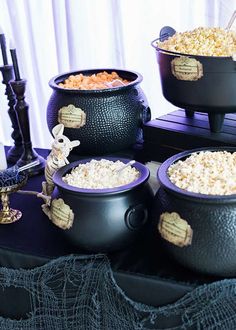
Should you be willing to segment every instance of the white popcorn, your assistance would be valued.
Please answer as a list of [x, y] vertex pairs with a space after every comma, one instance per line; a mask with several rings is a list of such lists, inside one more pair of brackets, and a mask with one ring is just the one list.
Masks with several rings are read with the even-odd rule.
[[188, 191], [201, 194], [218, 195], [227, 195], [236, 194], [236, 152], [218, 151], [201, 151], [192, 154], [184, 160], [180, 160], [170, 166], [167, 171], [170, 181], [178, 187]]
[[129, 166], [125, 167], [122, 171], [117, 172], [126, 164], [118, 160], [114, 162], [106, 159], [97, 160], [93, 159], [91, 161], [83, 164], [80, 164], [76, 167], [72, 169], [71, 173], [66, 174], [62, 179], [66, 184], [80, 188], [91, 189], [100, 189], [113, 188], [125, 185], [131, 183], [139, 177], [139, 172], [136, 168]]
[[186, 54], [198, 55], [209, 56], [233, 56], [236, 52], [236, 34], [234, 30], [226, 31], [225, 29], [218, 27], [200, 27], [191, 31], [181, 32], [176, 32], [173, 36], [162, 42], [158, 42], [158, 47], [165, 50]]

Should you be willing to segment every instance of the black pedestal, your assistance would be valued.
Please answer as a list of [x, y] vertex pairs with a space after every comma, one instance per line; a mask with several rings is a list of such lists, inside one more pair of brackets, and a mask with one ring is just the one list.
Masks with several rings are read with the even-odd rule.
[[169, 157], [179, 152], [186, 150], [203, 147], [232, 146], [236, 146], [236, 114], [226, 114], [221, 131], [217, 133], [211, 132], [208, 117], [206, 113], [195, 112], [193, 116], [186, 116], [185, 110], [180, 109], [177, 110], [150, 121], [144, 125], [144, 135], [143, 156], [146, 160], [150, 160], [162, 162]]

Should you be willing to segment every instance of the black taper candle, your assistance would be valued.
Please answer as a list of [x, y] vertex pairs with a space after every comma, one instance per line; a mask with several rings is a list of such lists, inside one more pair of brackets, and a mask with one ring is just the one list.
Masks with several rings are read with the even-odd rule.
[[3, 62], [4, 65], [8, 65], [8, 61], [7, 56], [6, 45], [5, 36], [2, 32], [0, 27], [0, 38], [1, 50], [2, 54]]
[[20, 75], [18, 64], [17, 56], [15, 47], [10, 43], [10, 51], [12, 60], [13, 68], [14, 68], [15, 80], [17, 81], [21, 80]]

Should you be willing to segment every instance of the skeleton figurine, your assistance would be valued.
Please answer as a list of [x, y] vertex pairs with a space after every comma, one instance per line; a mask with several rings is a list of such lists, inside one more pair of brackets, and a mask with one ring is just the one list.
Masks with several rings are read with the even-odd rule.
[[45, 170], [45, 176], [46, 182], [42, 182], [43, 189], [43, 193], [48, 196], [51, 196], [54, 189], [54, 184], [52, 178], [53, 175], [58, 169], [67, 164], [70, 164], [67, 158], [72, 149], [80, 144], [80, 141], [77, 140], [71, 141], [63, 134], [64, 128], [64, 124], [58, 124], [52, 129], [52, 133], [55, 139], [52, 144], [52, 150], [47, 158]]
[[45, 170], [45, 179], [47, 180], [42, 183], [42, 193], [39, 197], [45, 196], [44, 197], [45, 204], [42, 205], [42, 209], [47, 216], [51, 219], [51, 213], [50, 209], [51, 203], [51, 196], [53, 192], [54, 188], [54, 184], [52, 178], [53, 174], [61, 167], [69, 163], [67, 158], [72, 149], [80, 144], [80, 141], [77, 140], [71, 141], [63, 134], [64, 128], [64, 124], [58, 124], [52, 129], [52, 133], [55, 139], [52, 144], [52, 150], [47, 158]]

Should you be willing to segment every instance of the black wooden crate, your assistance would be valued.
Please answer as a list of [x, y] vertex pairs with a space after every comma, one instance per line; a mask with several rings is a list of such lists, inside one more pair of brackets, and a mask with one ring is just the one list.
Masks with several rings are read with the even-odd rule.
[[177, 153], [186, 150], [203, 147], [230, 146], [236, 146], [236, 114], [226, 114], [225, 117], [223, 126], [220, 133], [214, 133], [210, 131], [208, 117], [206, 113], [195, 112], [193, 117], [186, 116], [185, 111], [181, 109], [177, 110], [150, 121], [144, 125], [143, 134], [144, 134], [143, 157], [147, 160], [152, 160], [160, 162]]

